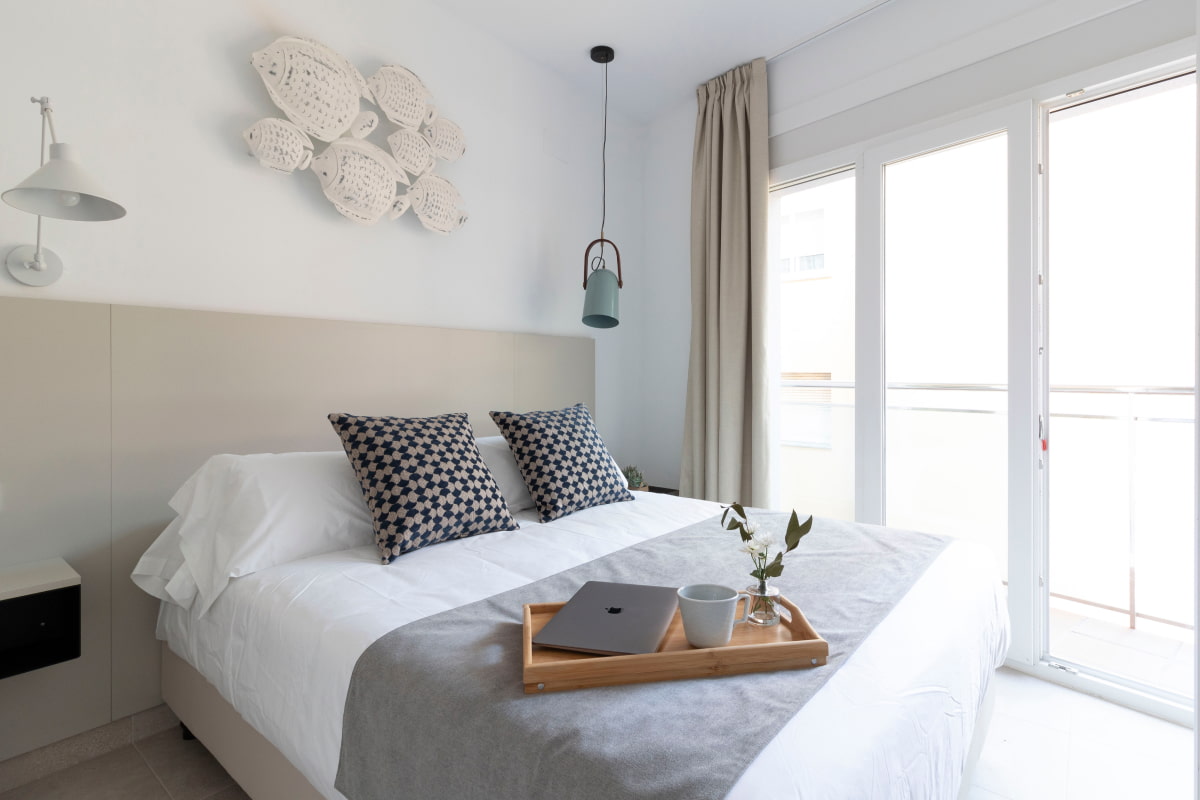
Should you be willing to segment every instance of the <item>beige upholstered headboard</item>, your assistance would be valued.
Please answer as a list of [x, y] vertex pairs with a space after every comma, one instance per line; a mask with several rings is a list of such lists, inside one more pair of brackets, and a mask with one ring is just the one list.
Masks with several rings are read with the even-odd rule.
[[325, 416], [332, 411], [415, 416], [466, 410], [479, 435], [495, 434], [489, 410], [549, 408], [584, 402], [594, 409], [594, 343], [593, 339], [10, 298], [0, 298], [0, 420], [0, 567], [61, 555], [81, 574], [83, 583], [83, 654], [80, 659], [0, 681], [0, 759], [158, 704], [158, 651], [154, 636], [157, 602], [137, 589], [128, 577], [139, 556], [172, 516], [167, 504], [170, 494], [211, 454], [340, 449]]

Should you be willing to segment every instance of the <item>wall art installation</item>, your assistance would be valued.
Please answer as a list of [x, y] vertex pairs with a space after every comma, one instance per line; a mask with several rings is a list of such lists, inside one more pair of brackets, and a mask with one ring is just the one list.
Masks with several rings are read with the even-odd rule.
[[[466, 152], [464, 131], [453, 121], [440, 117], [430, 92], [415, 74], [402, 66], [384, 65], [367, 79], [343, 56], [311, 39], [284, 35], [250, 58], [270, 97], [287, 119], [268, 117], [256, 122], [242, 133], [250, 152], [264, 167], [284, 174], [311, 169], [337, 212], [358, 223], [371, 225], [386, 217], [395, 220], [410, 208], [425, 229], [444, 234], [457, 230], [468, 219], [459, 192], [446, 178], [433, 174], [438, 161], [454, 162]], [[382, 127], [379, 113], [362, 107], [363, 100], [376, 105], [394, 129], [384, 137], [391, 153], [367, 140]], [[314, 154], [314, 140], [326, 145]]]

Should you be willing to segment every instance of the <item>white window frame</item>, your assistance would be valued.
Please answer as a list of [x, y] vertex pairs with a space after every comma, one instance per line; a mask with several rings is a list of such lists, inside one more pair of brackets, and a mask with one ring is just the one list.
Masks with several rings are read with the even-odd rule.
[[[1049, 163], [1049, 116], [1055, 111], [1090, 102], [1111, 95], [1187, 74], [1196, 70], [1195, 57], [1184, 57], [1164, 64], [1101, 80], [1082, 89], [1057, 96], [1039, 103], [1037, 110], [1038, 134], [1038, 281], [1043, 286], [1048, 263], [1048, 224], [1049, 184], [1046, 167]], [[1158, 692], [1117, 676], [1101, 676], [1076, 671], [1059, 663], [1049, 652], [1049, 630], [1042, 630], [1037, 645], [1038, 658], [1030, 663], [1023, 663], [1019, 668], [1038, 677], [1106, 698], [1115, 702], [1195, 728], [1195, 703], [1187, 704], [1165, 692]], [[1039, 537], [1037, 553], [1040, 575], [1048, 575], [1049, 553], [1049, 509], [1046, 496], [1047, 477], [1044, 470], [1039, 476]], [[1047, 359], [1038, 359], [1038, 412], [1045, 421], [1045, 436], [1050, 436], [1049, 391], [1050, 385]], [[1049, 611], [1049, 582], [1040, 580], [1037, 612], [1039, 619], [1046, 619]], [[1039, 333], [1043, 336], [1049, 325], [1049, 305], [1039, 297]], [[1040, 353], [1047, 343], [1040, 337], [1036, 342]], [[1200, 575], [1194, 575], [1193, 580], [1200, 581]]]
[[[1046, 628], [1048, 546], [1037, 418], [1045, 410], [1046, 382], [1039, 350], [1045, 310], [1041, 306], [1038, 280], [1044, 261], [1042, 226], [1044, 197], [1037, 165], [1044, 163], [1039, 132], [1046, 110], [1081, 88], [1089, 97], [1196, 68], [1196, 37], [1192, 37], [1068, 76], [934, 120], [773, 169], [769, 180], [773, 188], [853, 167], [856, 177], [855, 507], [857, 521], [878, 524], [884, 522], [885, 409], [883, 255], [883, 166], [895, 161], [1002, 130], [1008, 131], [1009, 181], [1008, 385], [1009, 611], [1013, 628], [1007, 666], [1195, 728], [1195, 704], [1186, 707], [1120, 683], [1057, 669], [1045, 658], [1048, 636]], [[1200, 310], [1200, 280], [1196, 305]]]
[[1037, 661], [1042, 633], [1035, 593], [1038, 577], [1034, 554], [1038, 523], [1036, 414], [1034, 409], [1036, 312], [1034, 241], [1034, 107], [1032, 101], [1023, 101], [913, 134], [866, 150], [860, 175], [857, 240], [856, 331], [856, 519], [879, 525], [886, 521], [885, 450], [886, 389], [884, 356], [886, 331], [884, 241], [884, 168], [889, 164], [999, 132], [1006, 132], [1008, 156], [1008, 406], [1008, 482], [1009, 612], [1013, 625], [1008, 660], [1030, 666]]

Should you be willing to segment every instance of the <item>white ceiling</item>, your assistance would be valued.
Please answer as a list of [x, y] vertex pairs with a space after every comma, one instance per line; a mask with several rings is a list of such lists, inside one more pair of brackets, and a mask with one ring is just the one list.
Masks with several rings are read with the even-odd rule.
[[569, 83], [602, 96], [603, 67], [589, 60], [591, 46], [606, 43], [615, 49], [615, 61], [609, 65], [610, 108], [642, 123], [652, 120], [663, 110], [694, 97], [695, 86], [737, 65], [759, 57], [772, 57], [889, 0], [624, 0], [596, 0], [588, 4], [577, 0], [439, 0], [439, 5], [448, 8], [544, 66], [562, 75]]

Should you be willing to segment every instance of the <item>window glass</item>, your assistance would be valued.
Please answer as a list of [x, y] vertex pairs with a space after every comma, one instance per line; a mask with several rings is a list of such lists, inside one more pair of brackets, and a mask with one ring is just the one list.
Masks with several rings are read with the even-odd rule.
[[771, 258], [777, 274], [779, 366], [779, 498], [781, 507], [841, 519], [854, 519], [854, 294], [855, 272], [855, 182], [853, 169], [771, 192]]

